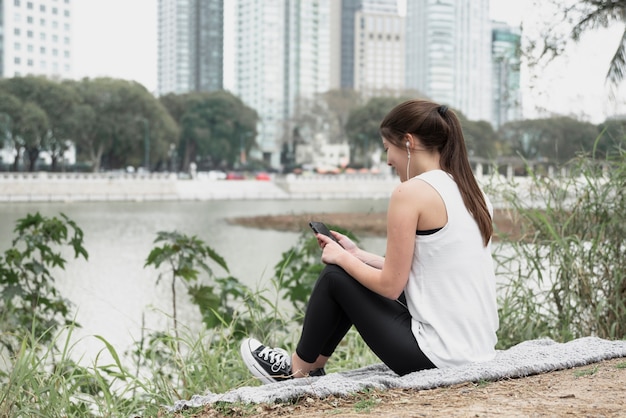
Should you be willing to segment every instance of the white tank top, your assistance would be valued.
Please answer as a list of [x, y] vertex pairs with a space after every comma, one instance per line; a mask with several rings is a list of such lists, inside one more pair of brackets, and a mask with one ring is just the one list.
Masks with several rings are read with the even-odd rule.
[[[465, 206], [457, 185], [449, 174], [441, 170], [434, 170], [422, 174], [409, 181], [424, 181], [431, 185], [442, 197], [448, 216], [448, 222], [442, 229], [430, 235], [417, 235], [410, 276], [405, 291], [408, 307], [412, 317], [412, 331], [422, 351], [436, 366], [440, 368], [490, 360], [495, 356], [496, 333], [499, 323], [497, 310], [495, 276], [491, 251], [491, 242], [485, 248], [478, 225]], [[486, 197], [490, 215], [494, 210]]]

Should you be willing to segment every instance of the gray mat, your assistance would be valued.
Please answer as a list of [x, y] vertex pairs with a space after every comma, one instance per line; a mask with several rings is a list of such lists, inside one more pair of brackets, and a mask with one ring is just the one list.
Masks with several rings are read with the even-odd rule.
[[198, 407], [206, 404], [218, 402], [267, 403], [293, 400], [303, 396], [310, 395], [323, 398], [332, 395], [344, 395], [370, 388], [382, 389], [393, 388], [427, 389], [474, 381], [522, 377], [545, 372], [580, 366], [617, 357], [626, 357], [626, 340], [613, 341], [592, 337], [585, 337], [565, 343], [557, 343], [549, 339], [530, 340], [519, 344], [506, 350], [498, 351], [496, 357], [491, 361], [444, 369], [435, 369], [416, 372], [400, 377], [382, 364], [378, 364], [340, 373], [332, 373], [322, 377], [297, 379], [260, 386], [240, 387], [221, 394], [209, 393], [202, 395], [194, 395], [191, 399], [178, 401], [170, 410], [176, 411], [189, 407]]

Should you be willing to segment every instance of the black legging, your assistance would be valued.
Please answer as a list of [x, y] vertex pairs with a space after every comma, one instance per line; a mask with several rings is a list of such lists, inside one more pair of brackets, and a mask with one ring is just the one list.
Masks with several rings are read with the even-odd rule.
[[296, 350], [299, 357], [306, 362], [314, 363], [319, 355], [330, 356], [353, 324], [372, 351], [393, 371], [401, 375], [424, 369], [435, 368], [433, 364], [422, 352], [411, 330], [411, 316], [405, 305], [372, 292], [346, 273], [343, 269], [335, 265], [327, 265], [320, 275], [314, 287], [306, 310], [301, 337]]

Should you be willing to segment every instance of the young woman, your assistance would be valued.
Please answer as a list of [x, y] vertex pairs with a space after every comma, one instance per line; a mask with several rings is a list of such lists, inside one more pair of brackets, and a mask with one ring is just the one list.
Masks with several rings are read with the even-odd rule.
[[424, 100], [411, 100], [397, 106], [381, 121], [380, 132], [388, 164], [395, 169], [401, 181], [391, 195], [387, 215], [387, 245], [385, 258], [361, 250], [345, 235], [332, 231], [339, 243], [321, 234], [317, 234], [325, 267], [314, 287], [307, 308], [300, 339], [295, 352], [290, 356], [285, 350], [270, 348], [251, 337], [241, 343], [241, 355], [251, 372], [266, 383], [285, 379], [324, 374], [324, 366], [350, 327], [354, 325], [366, 343], [387, 366], [399, 375], [430, 368], [441, 368], [488, 360], [494, 357], [498, 322], [494, 272], [490, 245], [492, 233], [492, 207], [476, 182], [469, 163], [464, 139], [458, 117], [448, 107]]

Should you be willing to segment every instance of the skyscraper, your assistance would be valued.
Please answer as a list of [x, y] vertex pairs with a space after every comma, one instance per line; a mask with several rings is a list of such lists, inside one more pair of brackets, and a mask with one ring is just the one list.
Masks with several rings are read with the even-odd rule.
[[522, 119], [522, 102], [520, 85], [521, 43], [521, 36], [520, 31], [502, 22], [493, 22], [492, 37], [493, 77], [493, 111], [492, 124], [496, 129], [507, 122]]
[[[331, 65], [336, 66], [331, 69], [331, 88], [355, 89], [355, 71], [359, 65], [363, 63], [363, 55], [357, 56], [360, 50], [368, 41], [360, 38], [363, 20], [363, 15], [398, 15], [398, 0], [331, 0], [332, 14], [332, 19], [337, 21], [337, 26], [332, 28], [331, 43], [331, 48], [338, 45], [337, 51], [332, 51]], [[339, 71], [338, 77], [333, 73]], [[373, 60], [373, 56], [367, 58]]]
[[224, 9], [223, 0], [159, 0], [158, 41], [158, 93], [162, 95], [168, 93], [183, 93], [191, 91], [202, 91], [209, 92], [223, 89], [223, 21]]
[[329, 62], [330, 0], [239, 0], [235, 9], [235, 50], [235, 93], [248, 105], [258, 112], [260, 120], [257, 130], [257, 140], [263, 160], [275, 167], [279, 165], [281, 147], [290, 134], [291, 122], [300, 100], [311, 98], [314, 94], [327, 91], [329, 87], [330, 66]]
[[405, 46], [404, 17], [400, 16], [395, 4], [380, 2], [365, 2], [362, 9], [355, 14], [354, 77], [354, 89], [358, 91], [365, 96], [387, 95], [404, 90], [405, 82]]
[[406, 88], [418, 90], [433, 100], [452, 107], [462, 112], [471, 120], [491, 120], [491, 35], [489, 15], [489, 0], [407, 0], [406, 31]]
[[43, 75], [61, 78], [71, 78], [73, 58], [72, 45], [72, 5], [70, 0], [0, 0], [0, 77], [7, 77], [31, 75]]

